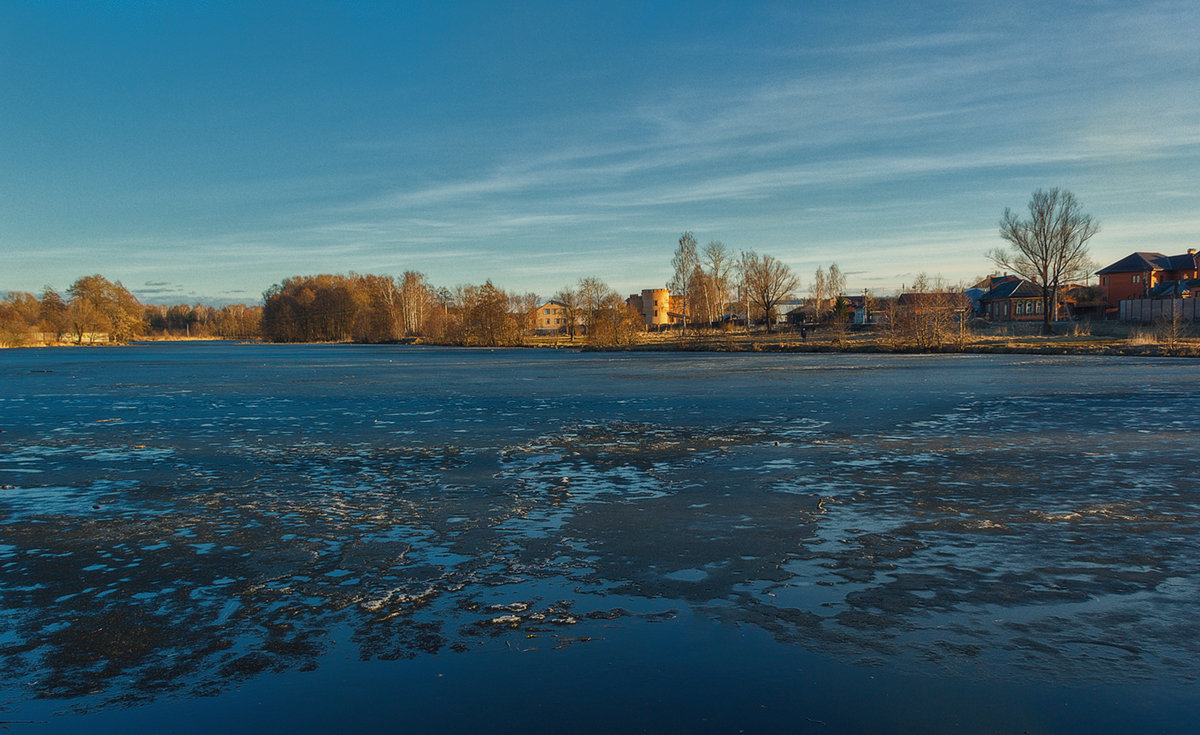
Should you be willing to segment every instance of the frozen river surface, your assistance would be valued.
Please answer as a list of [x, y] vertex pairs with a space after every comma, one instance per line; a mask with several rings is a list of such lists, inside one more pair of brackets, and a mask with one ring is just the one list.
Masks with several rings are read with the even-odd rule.
[[188, 344], [0, 351], [0, 718], [17, 732], [316, 732], [364, 728], [412, 732], [1176, 732], [1189, 729], [1200, 706], [1200, 482], [1197, 474], [1200, 364], [1188, 361], [1067, 357], [619, 354], [389, 347]]

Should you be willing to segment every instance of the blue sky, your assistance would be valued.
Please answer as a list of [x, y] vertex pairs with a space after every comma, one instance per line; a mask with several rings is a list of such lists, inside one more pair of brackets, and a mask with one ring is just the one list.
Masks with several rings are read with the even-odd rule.
[[774, 255], [793, 267], [806, 289], [814, 269], [837, 261], [852, 290], [892, 291], [923, 270], [955, 282], [985, 273], [1004, 207], [1023, 208], [1035, 187], [1070, 188], [1103, 226], [1091, 250], [1101, 265], [1139, 249], [1178, 253], [1200, 242], [1200, 2], [740, 2], [428, 2], [66, 2], [11, 0], [0, 4], [0, 289], [39, 291], [96, 271], [123, 283], [147, 302], [257, 300], [266, 288], [288, 276], [323, 272], [426, 273], [436, 285], [483, 282], [546, 295], [584, 276], [599, 276], [624, 293], [664, 284], [679, 233]]

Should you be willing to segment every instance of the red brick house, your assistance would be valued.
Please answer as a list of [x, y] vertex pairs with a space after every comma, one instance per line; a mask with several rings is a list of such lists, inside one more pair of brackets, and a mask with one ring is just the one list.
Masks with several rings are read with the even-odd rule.
[[1195, 249], [1189, 249], [1186, 254], [1173, 256], [1149, 252], [1136, 252], [1097, 272], [1103, 296], [1110, 307], [1117, 307], [1122, 300], [1149, 298], [1161, 284], [1171, 281], [1191, 281], [1200, 278], [1200, 257]]

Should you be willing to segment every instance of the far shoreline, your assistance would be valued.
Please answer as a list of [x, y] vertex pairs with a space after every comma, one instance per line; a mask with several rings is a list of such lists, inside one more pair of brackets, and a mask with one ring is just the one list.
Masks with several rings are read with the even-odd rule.
[[252, 345], [318, 344], [399, 345], [496, 349], [553, 349], [600, 353], [604, 352], [774, 354], [939, 355], [964, 354], [987, 355], [1023, 354], [1028, 355], [1067, 355], [1121, 357], [1200, 357], [1200, 339], [1189, 337], [1162, 337], [1129, 325], [1116, 325], [1101, 335], [1081, 334], [1044, 335], [1011, 333], [965, 335], [961, 341], [921, 347], [909, 344], [891, 342], [877, 332], [851, 332], [839, 335], [819, 333], [805, 337], [796, 331], [757, 332], [708, 332], [684, 336], [676, 332], [649, 333], [629, 344], [601, 345], [589, 343], [584, 337], [546, 336], [531, 337], [518, 344], [459, 344], [423, 339], [410, 339], [369, 343], [349, 341], [269, 342], [255, 338], [177, 337], [148, 336], [125, 343], [44, 343], [12, 346], [37, 348], [56, 347], [77, 348], [126, 346], [134, 344], [183, 343], [228, 343]]

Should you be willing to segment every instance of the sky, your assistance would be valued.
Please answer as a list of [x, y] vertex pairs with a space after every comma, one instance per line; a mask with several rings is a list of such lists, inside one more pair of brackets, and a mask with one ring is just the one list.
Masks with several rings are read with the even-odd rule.
[[838, 263], [851, 293], [894, 291], [923, 271], [953, 283], [988, 274], [1003, 209], [1023, 210], [1035, 188], [1068, 188], [1102, 225], [1090, 248], [1099, 266], [1141, 249], [1177, 255], [1200, 242], [1200, 2], [1176, 2], [681, 2], [339, 2], [6, 0], [0, 4], [0, 290], [64, 289], [80, 276], [101, 272], [149, 303], [256, 302], [267, 288], [294, 274], [424, 272], [436, 286], [492, 281], [503, 289], [547, 295], [584, 277], [597, 276], [625, 294], [666, 284], [680, 233], [780, 258], [808, 285], [816, 268]]

